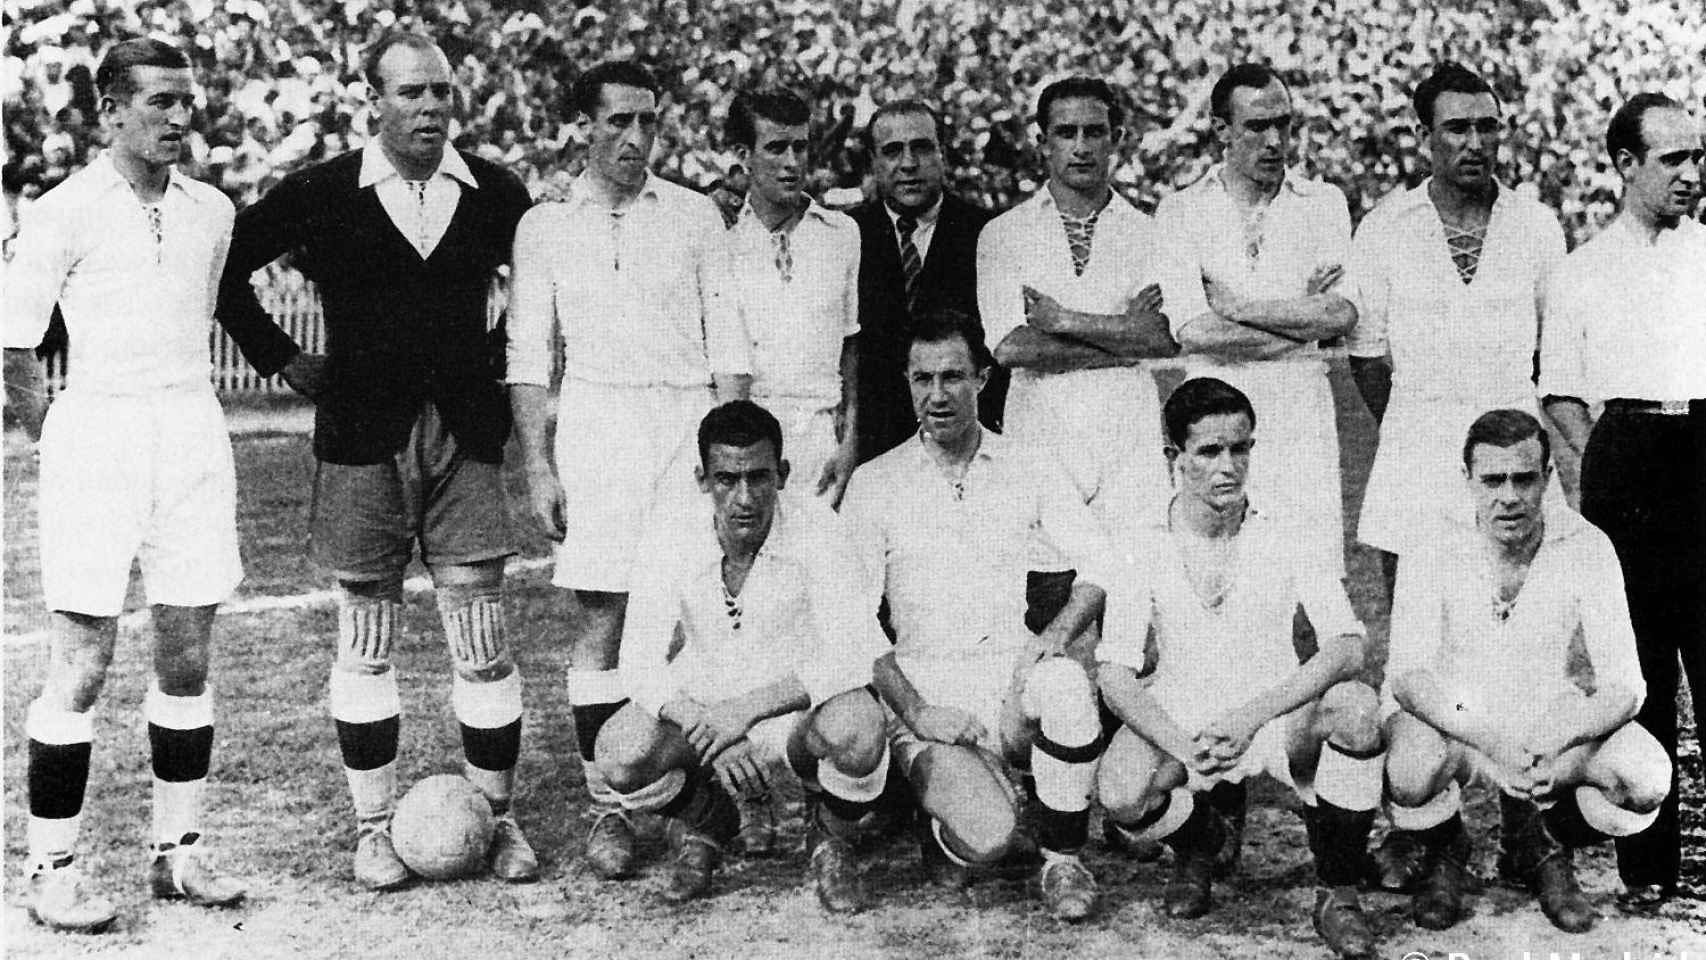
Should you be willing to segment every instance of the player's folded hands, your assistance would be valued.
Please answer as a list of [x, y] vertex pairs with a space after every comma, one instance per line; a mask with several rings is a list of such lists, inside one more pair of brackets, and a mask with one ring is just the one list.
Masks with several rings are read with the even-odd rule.
[[927, 705], [919, 708], [910, 723], [913, 730], [921, 739], [947, 744], [974, 746], [984, 738], [987, 732], [984, 726], [974, 717], [964, 711], [952, 707]]

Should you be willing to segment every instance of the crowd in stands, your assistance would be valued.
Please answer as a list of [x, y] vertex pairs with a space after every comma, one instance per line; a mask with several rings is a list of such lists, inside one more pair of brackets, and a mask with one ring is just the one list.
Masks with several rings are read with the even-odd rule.
[[734, 202], [745, 181], [722, 137], [721, 122], [735, 91], [749, 85], [791, 85], [816, 103], [822, 190], [853, 198], [868, 165], [858, 134], [877, 103], [914, 95], [942, 104], [950, 128], [954, 179], [963, 194], [993, 208], [1005, 208], [1037, 187], [1041, 168], [1030, 142], [1031, 100], [1044, 81], [1070, 73], [1100, 74], [1128, 95], [1133, 114], [1115, 182], [1142, 209], [1200, 175], [1213, 159], [1207, 101], [1211, 82], [1233, 61], [1264, 59], [1285, 75], [1302, 117], [1297, 159], [1303, 169], [1343, 186], [1358, 216], [1397, 184], [1416, 182], [1427, 172], [1416, 153], [1408, 91], [1436, 60], [1457, 59], [1492, 81], [1509, 109], [1504, 179], [1532, 190], [1559, 212], [1572, 239], [1580, 239], [1611, 215], [1616, 186], [1599, 139], [1613, 106], [1640, 90], [1661, 90], [1693, 106], [1706, 97], [1706, 5], [1696, 0], [1118, 0], [1090, 5], [1064, 0], [608, 0], [595, 4], [448, 0], [7, 0], [3, 83], [8, 188], [30, 196], [66, 177], [99, 146], [91, 72], [102, 48], [116, 38], [146, 33], [171, 39], [191, 53], [206, 94], [192, 142], [191, 170], [245, 204], [290, 170], [362, 143], [368, 120], [359, 68], [361, 48], [392, 26], [429, 30], [449, 52], [466, 98], [457, 143], [516, 169], [537, 196], [551, 195], [579, 170], [584, 141], [563, 103], [575, 72], [605, 58], [637, 57], [654, 68], [669, 88], [652, 166], [658, 173]]

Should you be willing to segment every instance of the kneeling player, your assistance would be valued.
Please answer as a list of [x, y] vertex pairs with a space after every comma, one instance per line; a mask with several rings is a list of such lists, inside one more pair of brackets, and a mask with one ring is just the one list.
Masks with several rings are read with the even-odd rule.
[[[965, 867], [999, 860], [1015, 842], [1018, 803], [1005, 761], [1030, 762], [1041, 808], [1037, 836], [1043, 857], [1041, 889], [1050, 911], [1060, 919], [1081, 920], [1095, 907], [1096, 881], [1078, 857], [1087, 829], [1089, 792], [1101, 744], [1094, 686], [1081, 665], [1063, 654], [1100, 611], [1109, 553], [1096, 522], [1070, 482], [1054, 463], [978, 425], [976, 404], [991, 362], [970, 320], [947, 312], [922, 318], [915, 327], [906, 370], [921, 431], [915, 439], [868, 463], [853, 477], [844, 505], [868, 568], [882, 579], [897, 638], [897, 648], [877, 662], [874, 683], [893, 714], [889, 729], [897, 763], [911, 781], [922, 809], [920, 845], [938, 881], [959, 883]], [[1075, 562], [1079, 574], [1067, 604], [1038, 636], [1024, 629], [1027, 547], [1038, 524]]]
[[[1460, 814], [1460, 784], [1479, 772], [1500, 786], [1505, 832], [1500, 874], [1533, 890], [1553, 925], [1572, 933], [1590, 929], [1596, 916], [1573, 877], [1571, 848], [1636, 833], [1653, 821], [1670, 784], [1670, 763], [1656, 739], [1632, 722], [1646, 694], [1617, 558], [1608, 537], [1572, 511], [1542, 509], [1550, 469], [1548, 436], [1531, 414], [1495, 409], [1472, 423], [1463, 450], [1465, 473], [1475, 506], [1474, 528], [1460, 524], [1406, 564], [1393, 616], [1385, 705], [1390, 749], [1386, 764], [1392, 826], [1424, 851], [1421, 879], [1411, 904], [1418, 925], [1444, 930], [1460, 920], [1469, 843]], [[1584, 660], [1591, 669], [1591, 682], [1579, 670]]]
[[788, 474], [779, 424], [768, 412], [745, 400], [712, 409], [699, 426], [699, 485], [712, 501], [709, 525], [701, 511], [659, 509], [639, 556], [621, 649], [620, 672], [632, 700], [600, 730], [594, 761], [627, 810], [654, 811], [668, 817], [675, 855], [664, 896], [678, 903], [704, 894], [724, 847], [735, 837], [740, 821], [729, 790], [764, 791], [784, 761], [804, 780], [809, 800], [807, 849], [821, 902], [832, 912], [857, 912], [867, 901], [849, 844], [856, 823], [882, 791], [888, 764], [881, 709], [867, 690], [873, 659], [887, 649], [876, 620], [876, 603], [834, 513], [808, 498], [779, 498]]
[[[1292, 787], [1302, 800], [1319, 884], [1313, 915], [1315, 927], [1336, 955], [1372, 957], [1376, 946], [1356, 898], [1369, 830], [1380, 798], [1382, 748], [1374, 689], [1353, 680], [1363, 665], [1363, 632], [1335, 575], [1308, 563], [1296, 528], [1249, 505], [1245, 492], [1256, 416], [1244, 394], [1219, 380], [1203, 378], [1182, 383], [1163, 407], [1176, 493], [1162, 512], [1118, 536], [1134, 565], [1109, 595], [1098, 677], [1107, 706], [1123, 721], [1101, 763], [1097, 790], [1111, 822], [1130, 839], [1161, 840], [1176, 850], [1176, 874], [1165, 890], [1165, 909], [1172, 917], [1198, 917], [1210, 910], [1212, 866], [1225, 828], [1204, 795], [1214, 787], [1264, 773]], [[1318, 652], [1300, 666], [1292, 643], [1294, 619], [1301, 606], [1320, 639]], [[1145, 652], [1153, 630], [1154, 654]]]

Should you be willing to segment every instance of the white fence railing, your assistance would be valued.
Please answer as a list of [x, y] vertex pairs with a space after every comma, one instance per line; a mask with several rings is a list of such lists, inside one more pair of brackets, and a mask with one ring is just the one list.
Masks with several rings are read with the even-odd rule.
[[[307, 352], [323, 352], [325, 347], [324, 319], [317, 287], [293, 270], [274, 268], [256, 283], [257, 297], [276, 323]], [[216, 323], [210, 335], [213, 384], [220, 393], [245, 394], [268, 394], [284, 392], [289, 389], [278, 376], [262, 377], [244, 359], [235, 342]], [[64, 389], [69, 379], [75, 344], [47, 356], [43, 363], [49, 390], [54, 393]], [[488, 301], [488, 330], [496, 325], [507, 305], [507, 291], [502, 279], [494, 279]]]

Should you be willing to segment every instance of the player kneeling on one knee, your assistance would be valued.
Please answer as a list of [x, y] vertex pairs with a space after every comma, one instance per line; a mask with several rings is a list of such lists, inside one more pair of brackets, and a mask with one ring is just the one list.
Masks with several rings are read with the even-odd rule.
[[597, 768], [628, 810], [657, 811], [669, 819], [674, 856], [664, 896], [676, 902], [705, 893], [718, 860], [740, 827], [731, 793], [765, 792], [784, 765], [803, 780], [808, 798], [807, 850], [822, 905], [837, 913], [861, 910], [867, 898], [849, 845], [859, 820], [881, 793], [889, 764], [881, 709], [868, 691], [874, 658], [888, 648], [876, 620], [876, 598], [836, 515], [814, 498], [781, 496], [789, 474], [777, 420], [756, 404], [738, 400], [710, 411], [699, 426], [699, 482], [710, 503], [660, 508], [641, 544], [622, 642], [619, 672], [632, 699], [601, 730], [594, 749]]
[[[1100, 765], [1097, 791], [1113, 825], [1132, 839], [1161, 840], [1176, 850], [1176, 874], [1165, 890], [1165, 910], [1174, 917], [1199, 917], [1211, 908], [1211, 875], [1225, 827], [1204, 795], [1213, 787], [1264, 773], [1293, 788], [1302, 801], [1319, 884], [1312, 920], [1332, 951], [1343, 956], [1372, 956], [1376, 947], [1357, 899], [1367, 838], [1380, 799], [1382, 751], [1375, 690], [1352, 679], [1362, 669], [1364, 637], [1339, 580], [1301, 555], [1308, 541], [1281, 517], [1262, 513], [1245, 496], [1256, 418], [1244, 394], [1219, 380], [1204, 378], [1182, 383], [1163, 407], [1176, 493], [1164, 509], [1117, 534], [1131, 561], [1124, 577], [1109, 590], [1098, 677], [1105, 703], [1122, 721]], [[1320, 638], [1319, 652], [1299, 665], [1292, 642], [1295, 617], [1301, 608]]]
[[[1395, 834], [1422, 851], [1412, 911], [1418, 925], [1441, 930], [1461, 920], [1469, 843], [1460, 812], [1460, 784], [1480, 774], [1499, 786], [1504, 823], [1500, 875], [1535, 892], [1547, 917], [1563, 931], [1582, 932], [1594, 925], [1594, 910], [1575, 881], [1572, 848], [1638, 832], [1653, 821], [1670, 785], [1670, 764], [1657, 740], [1632, 722], [1646, 693], [1618, 561], [1609, 539], [1575, 512], [1542, 508], [1550, 473], [1548, 436], [1534, 416], [1514, 409], [1483, 414], [1470, 426], [1462, 457], [1474, 519], [1447, 519], [1427, 548], [1399, 569], [1384, 704], [1391, 748], [1387, 760], [1388, 808]], [[1574, 665], [1584, 660], [1591, 668], [1591, 690]]]
[[[978, 395], [987, 379], [990, 360], [974, 323], [955, 312], [927, 313], [914, 325], [907, 369], [920, 434], [855, 472], [844, 505], [867, 568], [883, 583], [897, 637], [896, 648], [876, 663], [875, 686], [892, 713], [891, 745], [923, 808], [921, 850], [937, 879], [960, 881], [964, 865], [991, 863], [1011, 847], [1018, 817], [1008, 763], [1029, 761], [1035, 776], [1040, 812], [1041, 888], [1050, 911], [1060, 919], [1080, 920], [1095, 908], [1096, 881], [1077, 856], [1087, 832], [1089, 795], [1101, 734], [1094, 689], [1082, 666], [1061, 654], [1092, 629], [1101, 607], [1112, 552], [1078, 490], [1046, 452], [983, 430], [976, 419]], [[1062, 550], [1078, 573], [1066, 604], [1038, 636], [1024, 629], [1026, 583], [1033, 532], [1039, 528]]]

